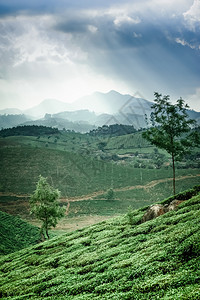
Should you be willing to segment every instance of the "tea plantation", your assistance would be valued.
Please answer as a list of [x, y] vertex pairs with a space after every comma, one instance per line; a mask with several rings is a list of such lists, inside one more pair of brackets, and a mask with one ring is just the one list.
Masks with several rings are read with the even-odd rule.
[[[147, 222], [141, 223], [142, 218], [147, 208], [131, 211], [127, 214], [86, 228], [69, 233], [1, 258], [0, 263], [0, 298], [5, 299], [73, 299], [77, 300], [100, 299], [191, 299], [200, 299], [200, 200], [199, 187], [181, 194], [176, 197], [180, 200], [184, 200], [177, 209]], [[163, 204], [169, 203], [174, 197], [164, 200]]]
[[[124, 163], [117, 163], [111, 160], [108, 161], [89, 154], [81, 154], [79, 149], [82, 138], [85, 143], [89, 138], [85, 135], [79, 136], [62, 136], [62, 141], [51, 144], [50, 140], [56, 138], [52, 135], [49, 139], [46, 137], [38, 139], [34, 137], [14, 136], [15, 137], [0, 138], [0, 155], [1, 159], [0, 170], [0, 192], [4, 194], [8, 193], [23, 194], [29, 194], [33, 193], [37, 181], [40, 174], [48, 179], [51, 184], [60, 190], [63, 196], [71, 197], [85, 195], [98, 191], [102, 191], [106, 192], [110, 187], [115, 188], [119, 188], [138, 185], [144, 185], [152, 181], [171, 177], [172, 173], [171, 168], [150, 169], [148, 168], [135, 168], [132, 162]], [[194, 175], [199, 175], [199, 168], [191, 168], [187, 169], [177, 169], [177, 176]], [[89, 140], [86, 148], [91, 150], [96, 143]], [[63, 144], [66, 137], [66, 145], [73, 143], [75, 149], [67, 148]], [[197, 177], [190, 187], [198, 183], [198, 177]], [[48, 147], [45, 146], [48, 139]]]
[[7, 254], [38, 243], [40, 239], [39, 228], [36, 227], [30, 224], [25, 222], [18, 217], [12, 216], [6, 213], [0, 211], [0, 255]]

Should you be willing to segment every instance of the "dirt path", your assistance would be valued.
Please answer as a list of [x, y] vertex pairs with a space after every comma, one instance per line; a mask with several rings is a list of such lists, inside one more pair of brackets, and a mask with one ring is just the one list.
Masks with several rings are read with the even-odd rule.
[[[29, 210], [29, 203], [26, 199], [31, 196], [26, 194], [22, 195], [13, 193], [4, 193], [0, 192], [0, 196], [12, 196], [18, 199], [10, 201], [8, 206], [8, 202], [4, 202], [0, 203], [1, 210], [6, 212], [12, 214], [20, 215], [22, 219], [34, 225], [39, 226], [38, 220], [34, 219], [30, 219]], [[103, 221], [114, 216], [112, 216], [84, 215], [86, 216], [78, 216], [71, 218], [64, 218], [60, 220], [55, 230], [61, 233], [69, 232], [74, 230], [83, 228], [90, 225]], [[99, 196], [107, 192], [102, 190], [87, 195], [60, 199], [61, 202], [66, 206], [66, 210], [65, 215], [67, 216], [70, 209], [70, 202], [79, 201], [89, 200], [93, 200], [94, 197]], [[126, 186], [128, 187], [118, 188], [114, 189], [115, 192], [125, 191], [137, 189], [149, 189], [154, 187], [160, 183], [173, 181], [171, 177], [163, 179], [154, 180], [144, 185]], [[200, 177], [200, 173], [196, 175], [192, 175], [176, 177], [177, 182], [178, 181], [191, 178]], [[23, 212], [23, 215], [20, 214]]]
[[[138, 185], [125, 187], [121, 188], [118, 188], [112, 189], [116, 192], [132, 190], [137, 189], [147, 189], [152, 188], [159, 184], [160, 183], [171, 181], [172, 181], [172, 178], [164, 178], [166, 179], [162, 179], [154, 180], [144, 185]], [[70, 202], [88, 200], [92, 200], [94, 197], [99, 196], [105, 193], [105, 191], [99, 191], [83, 196], [79, 197], [75, 197], [65, 198], [60, 199], [62, 203], [68, 201]], [[176, 181], [187, 179], [191, 178], [200, 177], [200, 174], [195, 175], [181, 176], [176, 178]]]
[[30, 195], [26, 194], [20, 194], [12, 193], [8, 193], [0, 192], [0, 196], [8, 196], [12, 197], [23, 198], [30, 197]]
[[[114, 190], [116, 191], [124, 191], [136, 189], [148, 189], [153, 187], [160, 183], [171, 181], [172, 181], [173, 178], [166, 178], [164, 179], [154, 180], [145, 185], [141, 185], [133, 186], [117, 189]], [[182, 180], [190, 178], [194, 178], [198, 176], [200, 176], [200, 174], [195, 175], [181, 176], [176, 178], [176, 181]]]
[[[171, 181], [172, 181], [172, 178], [166, 178], [162, 179], [154, 180], [144, 185], [137, 185], [118, 188], [112, 189], [116, 192], [132, 190], [137, 189], [147, 189], [152, 188], [159, 184], [160, 183]], [[92, 200], [94, 197], [99, 196], [105, 193], [106, 191], [101, 190], [93, 193], [82, 196], [72, 197], [66, 198], [62, 198], [61, 197], [60, 202], [71, 202], [88, 200]], [[0, 192], [0, 196], [13, 196], [19, 198], [27, 198], [31, 196], [26, 194], [22, 195], [13, 193], [6, 193]], [[200, 177], [200, 174], [195, 175], [181, 176], [176, 178], [176, 181], [187, 179], [191, 178]]]

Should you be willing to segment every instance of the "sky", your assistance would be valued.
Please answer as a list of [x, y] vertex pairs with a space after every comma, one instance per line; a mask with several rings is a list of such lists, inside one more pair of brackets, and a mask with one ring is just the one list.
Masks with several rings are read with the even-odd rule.
[[86, 0], [0, 0], [0, 109], [15, 107], [21, 109], [26, 109], [38, 104], [45, 99], [56, 99], [66, 102], [71, 102], [80, 97], [91, 94], [96, 91], [105, 92], [115, 90], [121, 93], [141, 97], [153, 101], [155, 91], [165, 95], [169, 95], [172, 103], [182, 97], [192, 109], [200, 111], [200, 0]]

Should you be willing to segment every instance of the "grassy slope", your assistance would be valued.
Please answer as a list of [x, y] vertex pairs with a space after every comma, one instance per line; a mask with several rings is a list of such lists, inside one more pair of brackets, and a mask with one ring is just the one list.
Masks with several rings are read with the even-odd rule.
[[28, 246], [36, 244], [40, 238], [39, 232], [38, 228], [25, 222], [19, 218], [10, 215], [0, 211], [0, 255], [9, 253], [28, 247]]
[[128, 215], [112, 219], [72, 233], [55, 238], [48, 242], [6, 256], [0, 260], [0, 280], [1, 292], [0, 296], [4, 299], [80, 299], [174, 299], [200, 299], [200, 289], [199, 285], [200, 279], [200, 210], [200, 194], [179, 205], [178, 210], [169, 212], [164, 215], [142, 224], [138, 224], [145, 210], [137, 210]]
[[142, 133], [140, 132], [136, 132], [136, 133], [128, 135], [126, 135], [115, 137], [110, 137], [108, 140], [107, 144], [106, 149], [118, 149], [122, 147], [122, 148], [127, 149], [132, 149], [134, 152], [134, 149], [140, 148], [144, 148], [148, 147], [153, 148], [153, 146], [147, 141], [143, 138], [142, 137]]
[[[31, 194], [35, 188], [36, 183], [40, 174], [48, 178], [50, 183], [61, 191], [64, 196], [75, 196], [86, 195], [93, 192], [101, 190], [105, 191], [111, 187], [117, 188], [142, 184], [145, 184], [153, 180], [171, 177], [171, 170], [159, 169], [161, 170], [149, 169], [136, 169], [130, 166], [118, 165], [108, 162], [100, 161], [88, 155], [82, 155], [79, 153], [69, 152], [59, 149], [54, 149], [46, 148], [45, 146], [36, 148], [30, 145], [19, 144], [19, 138], [0, 139], [0, 155], [1, 159], [0, 170], [0, 191], [5, 193], [10, 192], [20, 194]], [[177, 176], [182, 175], [195, 174], [199, 173], [198, 169], [189, 169], [187, 170], [177, 170]], [[23, 139], [27, 140], [24, 136]]]
[[[112, 201], [105, 200], [105, 194], [98, 196], [93, 200], [87, 200], [74, 202], [70, 202], [70, 206], [69, 213], [67, 219], [70, 217], [80, 216], [87, 215], [91, 215], [110, 216], [123, 214], [127, 212], [129, 208], [136, 209], [149, 205], [158, 201], [162, 201], [163, 197], [164, 198], [170, 197], [172, 193], [172, 184], [171, 180], [167, 182], [160, 183], [153, 187], [149, 188], [145, 188], [143, 187], [125, 191], [118, 192], [116, 191], [114, 192], [114, 196], [116, 200], [110, 200]], [[186, 189], [188, 189], [195, 185], [199, 184], [199, 180], [198, 176], [193, 178], [189, 178], [177, 180], [176, 187], [177, 193], [182, 192]]]

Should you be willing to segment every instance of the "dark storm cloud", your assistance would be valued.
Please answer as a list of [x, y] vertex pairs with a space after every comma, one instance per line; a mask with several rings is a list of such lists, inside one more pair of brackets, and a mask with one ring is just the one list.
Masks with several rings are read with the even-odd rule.
[[[183, 15], [179, 15], [173, 18], [167, 14], [160, 16], [158, 11], [152, 14], [145, 12], [142, 13], [137, 10], [122, 12], [110, 12], [104, 9], [91, 13], [98, 7], [106, 7], [105, 1], [58, 1], [56, 6], [54, 1], [48, 1], [48, 6], [46, 1], [36, 1], [33, 5], [28, 4], [25, 10], [33, 12], [47, 12], [51, 13], [55, 9], [54, 17], [55, 22], [52, 28], [56, 31], [72, 35], [72, 42], [88, 53], [88, 64], [98, 72], [129, 82], [129, 84], [135, 84], [141, 88], [145, 81], [148, 85], [156, 87], [158, 83], [164, 87], [169, 86], [180, 95], [184, 89], [193, 90], [198, 85], [200, 68], [197, 62], [199, 55], [199, 35], [185, 26]], [[191, 82], [186, 88], [185, 82]], [[118, 4], [123, 1], [112, 1]], [[63, 12], [58, 15], [58, 11]], [[113, 3], [109, 2], [110, 7]], [[86, 7], [90, 8], [89, 12]]]
[[79, 10], [89, 8], [98, 8], [103, 7], [108, 5], [115, 5], [118, 3], [123, 3], [123, 1], [111, 0], [109, 2], [100, 0], [72, 0], [36, 0], [32, 1], [26, 0], [1, 0], [0, 5], [0, 17], [5, 16], [23, 14], [31, 14], [29, 15], [49, 13], [53, 14], [57, 13], [61, 13], [66, 10]]
[[[95, 16], [87, 14], [85, 11], [73, 12], [73, 16], [67, 12], [61, 17], [57, 16], [57, 23], [54, 28], [59, 31], [73, 34], [75, 38], [77, 33], [81, 43], [82, 40], [88, 39], [90, 44], [94, 46], [96, 45], [107, 48], [107, 49], [118, 46], [118, 48], [135, 47], [141, 47], [157, 43], [167, 47], [169, 46], [169, 38], [171, 38], [171, 42], [176, 42], [177, 37], [183, 39], [185, 38], [188, 43], [198, 48], [200, 42], [198, 37], [197, 32], [193, 32], [184, 25], [184, 19], [182, 15], [176, 18], [169, 18], [169, 15], [165, 18], [157, 16], [157, 18], [154, 16], [140, 16], [142, 13], [129, 13], [127, 20], [125, 19], [119, 24], [116, 23], [117, 16], [111, 14], [103, 13], [96, 14]], [[96, 35], [91, 35], [90, 26], [94, 26], [97, 30]], [[199, 28], [198, 33], [200, 33]], [[82, 33], [82, 35], [78, 34]]]
[[[116, 1], [58, 0], [41, 0], [29, 1], [1, 0], [0, 5], [0, 18], [2, 22], [0, 42], [3, 50], [0, 59], [6, 71], [8, 65], [21, 65], [25, 62], [28, 69], [32, 72], [34, 62], [44, 60], [48, 65], [48, 61], [58, 61], [64, 64], [69, 61], [76, 65], [78, 71], [79, 64], [84, 64], [93, 71], [107, 78], [111, 78], [117, 82], [125, 82], [127, 86], [145, 93], [147, 90], [151, 96], [156, 89], [180, 96], [190, 93], [192, 94], [199, 85], [200, 66], [199, 62], [200, 40], [200, 30], [197, 25], [198, 21], [191, 13], [192, 0], [163, 1], [164, 7], [159, 0]], [[25, 32], [30, 31], [31, 46], [29, 48], [29, 38]], [[15, 16], [18, 18], [7, 18], [7, 16]]]
[[57, 24], [55, 25], [54, 29], [62, 32], [76, 34], [83, 33], [85, 34], [90, 31], [89, 30], [88, 26], [92, 24], [91, 23], [94, 23], [93, 20], [90, 22], [90, 19], [80, 18], [77, 13], [77, 15], [73, 15], [73, 19], [70, 15], [65, 15], [64, 20], [59, 20]]
[[[181, 83], [180, 77], [188, 77], [188, 73], [177, 75], [177, 71], [182, 72], [183, 70], [191, 72], [195, 75], [200, 71], [199, 67], [196, 63], [199, 53], [189, 46], [190, 44], [197, 48], [200, 42], [197, 38], [196, 33], [190, 31], [182, 25], [180, 31], [180, 24], [183, 23], [183, 18], [179, 18], [165, 22], [158, 19], [154, 22], [150, 19], [145, 20], [141, 18], [141, 22], [131, 23], [125, 22], [118, 26], [114, 23], [114, 17], [106, 15], [105, 16], [87, 17], [68, 19], [57, 24], [55, 29], [67, 33], [71, 33], [76, 40], [76, 33], [78, 36], [79, 44], [86, 49], [93, 61], [95, 65], [103, 64], [103, 65], [113, 61], [118, 60], [118, 64], [114, 63], [114, 69], [118, 68], [121, 58], [123, 58], [123, 64], [130, 67], [131, 62], [141, 62], [142, 67], [145, 65], [153, 70], [161, 72], [165, 78], [169, 77], [171, 78], [178, 77], [176, 81]], [[89, 30], [89, 24], [97, 28], [97, 32], [93, 35]], [[182, 40], [187, 41], [188, 45], [181, 44]], [[134, 21], [137, 15], [130, 15]], [[126, 69], [126, 74], [129, 73]], [[110, 65], [112, 69], [113, 64]]]
[[58, 1], [54, 0], [36, 0], [32, 1], [24, 0], [1, 0], [0, 5], [0, 17], [12, 16], [19, 15], [28, 15], [47, 14], [45, 13], [54, 14], [60, 12], [61, 12], [66, 9], [77, 8], [78, 6], [79, 1], [61, 0]]
[[23, 1], [9, 0], [2, 0], [0, 3], [0, 16], [8, 16], [15, 15], [19, 14], [23, 12], [24, 13], [36, 13], [41, 12], [42, 8], [44, 9], [44, 5], [45, 1], [27, 1], [21, 0]]

